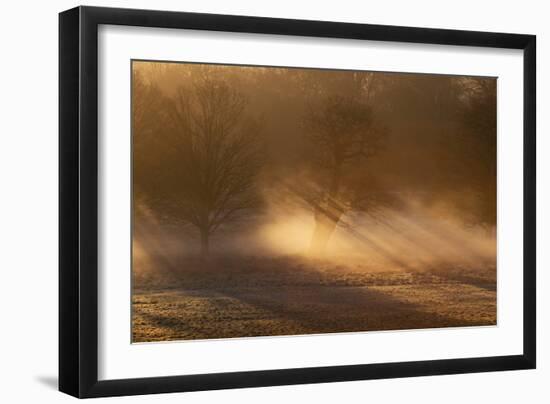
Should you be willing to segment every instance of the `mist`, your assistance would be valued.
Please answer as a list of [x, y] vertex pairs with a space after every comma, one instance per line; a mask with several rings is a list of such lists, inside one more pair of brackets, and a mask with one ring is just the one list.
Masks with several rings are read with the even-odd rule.
[[[409, 328], [492, 323], [496, 322], [496, 78], [399, 73], [132, 61], [133, 284], [137, 305], [135, 341], [232, 336], [290, 334], [298, 332]], [[173, 327], [174, 318], [183, 316], [193, 323], [196, 312], [172, 307], [194, 302], [205, 309], [222, 296], [229, 296], [239, 314], [227, 329], [215, 329], [201, 323], [191, 330], [187, 321]], [[305, 294], [311, 298], [308, 311], [296, 306]], [[334, 311], [330, 317], [317, 318], [321, 308]], [[331, 318], [356, 316], [344, 325]], [[243, 314], [253, 322], [245, 326], [239, 325]], [[276, 316], [267, 326], [261, 316]], [[350, 307], [341, 308], [339, 301], [349, 302]], [[171, 313], [157, 320], [159, 311]], [[461, 308], [467, 299], [470, 312]], [[384, 315], [397, 310], [395, 317]], [[330, 289], [344, 286], [352, 289]]]
[[[314, 159], [331, 159], [330, 150], [316, 150], [312, 143], [326, 141], [328, 147], [339, 147], [338, 140], [312, 136], [312, 132], [322, 132], [334, 125], [351, 132], [363, 124], [368, 135], [348, 142], [364, 142], [372, 151], [359, 158], [339, 163], [338, 191], [331, 198], [342, 207], [341, 217], [322, 252], [324, 258], [343, 256], [402, 265], [414, 266], [446, 260], [465, 261], [494, 257], [496, 216], [496, 79], [472, 77], [299, 69], [144, 62], [134, 62], [134, 187], [136, 240], [151, 246], [159, 243], [167, 256], [197, 253], [196, 241], [174, 207], [157, 200], [174, 198], [166, 189], [177, 190], [180, 177], [169, 175], [178, 166], [191, 171], [173, 151], [181, 140], [169, 123], [171, 105], [179, 97], [192, 97], [196, 81], [215, 80], [240, 96], [237, 107], [254, 126], [251, 136], [261, 150], [261, 166], [255, 174], [254, 186], [260, 199], [241, 220], [219, 226], [219, 234], [212, 234], [212, 252], [248, 254], [307, 254], [315, 226], [314, 212], [318, 205], [331, 170]], [[339, 111], [347, 107], [368, 116], [369, 120]], [[331, 113], [336, 115], [332, 121], [325, 117]]]

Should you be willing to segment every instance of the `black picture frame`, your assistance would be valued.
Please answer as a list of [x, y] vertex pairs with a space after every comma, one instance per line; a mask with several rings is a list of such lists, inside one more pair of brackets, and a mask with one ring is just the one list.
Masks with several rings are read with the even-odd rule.
[[[87, 7], [78, 7], [59, 14], [59, 386], [59, 390], [79, 398], [283, 385], [495, 371], [536, 368], [536, 225], [535, 220], [536, 168], [536, 36], [526, 35], [314, 21], [175, 12]], [[524, 68], [523, 119], [524, 158], [523, 163], [524, 196], [523, 263], [523, 354], [507, 356], [289, 369], [209, 374], [201, 374], [102, 381], [98, 380], [98, 92], [98, 28], [100, 24], [284, 35], [448, 45], [519, 49], [523, 51]]]

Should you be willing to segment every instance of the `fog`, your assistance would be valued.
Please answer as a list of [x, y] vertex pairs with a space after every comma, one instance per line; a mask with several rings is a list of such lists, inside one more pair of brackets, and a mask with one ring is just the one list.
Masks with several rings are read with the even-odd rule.
[[181, 270], [181, 258], [236, 255], [270, 257], [287, 256], [330, 261], [337, 265], [360, 266], [368, 270], [421, 270], [448, 265], [475, 267], [496, 264], [496, 79], [476, 77], [210, 65], [134, 61], [132, 110], [134, 214], [133, 262], [135, 271]]

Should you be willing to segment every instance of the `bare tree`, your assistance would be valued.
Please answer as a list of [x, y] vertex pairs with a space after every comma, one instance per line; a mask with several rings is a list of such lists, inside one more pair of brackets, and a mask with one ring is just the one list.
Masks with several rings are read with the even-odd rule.
[[[147, 81], [143, 73], [135, 68], [132, 81], [132, 123], [133, 169], [134, 206], [151, 204], [157, 196], [162, 194], [162, 184], [160, 180], [164, 167], [163, 163], [167, 161], [164, 144], [168, 135], [163, 124], [169, 120], [168, 112], [169, 100], [163, 95], [158, 86]], [[139, 216], [141, 209], [135, 209], [134, 213]]]
[[496, 159], [497, 151], [497, 93], [496, 80], [473, 78], [463, 78], [459, 83], [461, 94], [457, 117], [461, 124], [455, 144], [459, 143], [462, 153], [454, 158], [456, 168], [455, 172], [460, 176], [465, 184], [465, 188], [475, 197], [476, 203], [475, 209], [470, 209], [469, 216], [470, 222], [491, 228], [496, 225], [497, 191], [497, 163]]
[[153, 136], [159, 121], [163, 113], [163, 106], [164, 98], [159, 89], [155, 86], [147, 82], [142, 73], [136, 70], [133, 74], [132, 87], [132, 128], [134, 139], [138, 143], [144, 141]]
[[178, 161], [171, 166], [169, 183], [174, 184], [167, 199], [174, 205], [178, 218], [199, 230], [201, 243], [201, 256], [208, 256], [211, 235], [226, 224], [241, 220], [259, 206], [260, 201], [255, 183], [262, 163], [262, 149], [259, 140], [259, 124], [246, 115], [246, 98], [223, 81], [205, 77], [190, 89], [180, 88], [171, 106], [170, 113], [170, 130], [174, 137], [173, 145]]
[[308, 198], [314, 210], [315, 226], [310, 246], [310, 254], [323, 254], [331, 236], [344, 214], [349, 211], [360, 207], [359, 201], [364, 201], [364, 190], [354, 173], [354, 166], [376, 155], [380, 149], [387, 132], [376, 120], [367, 97], [360, 93], [353, 95], [333, 95], [325, 97], [317, 108], [311, 110], [307, 119], [307, 128], [313, 154], [312, 164], [318, 175], [317, 187], [313, 197]]

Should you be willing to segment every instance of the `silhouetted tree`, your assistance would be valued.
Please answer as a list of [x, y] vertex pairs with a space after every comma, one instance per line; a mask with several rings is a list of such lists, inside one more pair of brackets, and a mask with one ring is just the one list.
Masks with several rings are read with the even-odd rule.
[[170, 108], [169, 130], [173, 135], [175, 140], [170, 143], [174, 146], [177, 162], [170, 167], [169, 182], [173, 186], [167, 199], [173, 204], [179, 219], [195, 227], [200, 233], [202, 257], [208, 255], [210, 236], [223, 225], [240, 220], [260, 205], [260, 201], [255, 181], [262, 163], [262, 149], [259, 140], [259, 124], [246, 115], [246, 99], [222, 80], [213, 80], [205, 77], [190, 89], [180, 88]]
[[343, 215], [348, 211], [359, 207], [358, 201], [363, 200], [357, 194], [365, 191], [357, 181], [355, 165], [376, 155], [379, 151], [388, 131], [375, 119], [367, 94], [360, 87], [362, 83], [358, 81], [359, 91], [350, 95], [328, 95], [321, 99], [316, 108], [312, 108], [306, 120], [306, 126], [312, 150], [312, 165], [317, 174], [317, 182], [313, 197], [308, 198], [314, 210], [315, 226], [310, 246], [310, 254], [323, 254], [331, 236]]
[[[165, 145], [167, 136], [164, 123], [169, 120], [168, 110], [169, 100], [156, 85], [149, 83], [141, 72], [137, 70], [133, 72], [132, 87], [132, 124], [133, 168], [134, 205], [149, 204], [155, 200], [156, 196], [162, 194], [162, 181], [158, 181], [162, 174], [163, 165], [167, 160], [166, 149]], [[134, 214], [139, 215], [140, 209], [135, 209]]]
[[496, 225], [496, 212], [497, 202], [496, 198], [497, 158], [497, 111], [496, 80], [484, 78], [464, 78], [459, 83], [462, 91], [461, 101], [458, 111], [458, 119], [461, 124], [458, 139], [464, 151], [460, 156], [462, 160], [457, 162], [457, 170], [465, 179], [465, 188], [471, 192], [475, 200], [476, 209], [472, 209], [469, 216], [471, 222], [485, 226], [491, 227]]
[[[377, 98], [378, 116], [392, 127], [393, 142], [408, 152], [401, 155], [399, 160], [394, 157], [393, 172], [398, 181], [396, 188], [406, 191], [427, 203], [441, 202], [465, 224], [492, 227], [496, 221], [496, 80], [488, 78], [460, 76], [406, 75], [384, 75], [382, 94]], [[395, 148], [390, 154], [397, 155]]]

